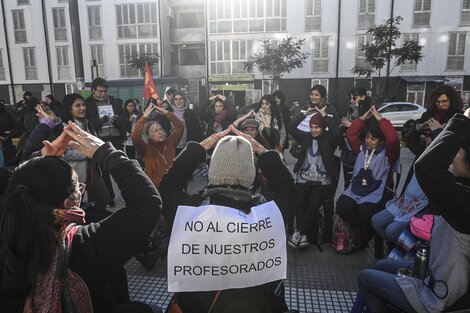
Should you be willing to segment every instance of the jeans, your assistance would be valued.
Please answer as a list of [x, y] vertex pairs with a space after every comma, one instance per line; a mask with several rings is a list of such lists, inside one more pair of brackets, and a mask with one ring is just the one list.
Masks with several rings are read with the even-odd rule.
[[371, 312], [378, 313], [386, 312], [386, 304], [389, 303], [403, 311], [412, 313], [416, 312], [407, 299], [405, 295], [395, 279], [397, 276], [397, 270], [402, 267], [408, 268], [413, 270], [413, 263], [405, 261], [387, 260], [381, 260], [375, 265], [375, 269], [366, 269], [361, 271], [358, 276], [358, 283], [360, 291], [364, 298], [367, 307]]
[[377, 232], [385, 241], [393, 243], [397, 242], [398, 238], [403, 230], [407, 228], [409, 224], [408, 222], [398, 222], [394, 221], [394, 215], [390, 213], [386, 208], [373, 216], [371, 220], [372, 225]]

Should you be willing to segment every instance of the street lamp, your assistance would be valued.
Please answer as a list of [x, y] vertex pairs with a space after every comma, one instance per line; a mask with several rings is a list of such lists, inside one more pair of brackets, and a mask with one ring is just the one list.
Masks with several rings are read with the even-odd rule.
[[92, 62], [91, 68], [92, 82], [95, 78], [99, 77], [99, 72], [97, 63], [96, 59], [93, 59]]

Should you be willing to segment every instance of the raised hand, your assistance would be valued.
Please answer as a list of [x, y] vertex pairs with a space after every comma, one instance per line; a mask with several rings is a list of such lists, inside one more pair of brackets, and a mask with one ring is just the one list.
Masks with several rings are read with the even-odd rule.
[[306, 116], [310, 115], [316, 112], [317, 112], [316, 109], [317, 108], [313, 108], [309, 107], [306, 111], [303, 112], [303, 115]]
[[89, 158], [92, 158], [97, 149], [105, 143], [100, 139], [83, 130], [76, 124], [70, 121], [69, 120], [68, 127], [64, 131], [72, 140], [69, 141], [69, 146], [77, 150], [82, 153]]
[[199, 144], [207, 151], [213, 148], [220, 139], [227, 135], [234, 129], [237, 129], [231, 125], [227, 129], [221, 132], [217, 133], [214, 134], [205, 139]]
[[161, 107], [155, 106], [155, 108], [154, 108], [157, 112], [158, 113], [164, 115], [168, 113], [169, 113], [169, 111]]
[[38, 118], [47, 119], [53, 121], [57, 120], [57, 117], [53, 111], [47, 106], [43, 104], [39, 104], [35, 106], [36, 111], [37, 111], [36, 115]]
[[467, 108], [464, 113], [464, 117], [465, 116], [468, 118], [470, 118], [470, 108]]
[[143, 117], [147, 118], [156, 107], [151, 101], [148, 106], [144, 112], [143, 115]]
[[317, 106], [313, 109], [318, 112], [323, 116], [321, 117], [325, 117], [327, 115], [325, 109], [326, 111], [326, 106], [321, 108], [320, 108]]
[[375, 106], [376, 105], [372, 106], [371, 106], [370, 110], [372, 114], [376, 119], [378, 121], [380, 121], [382, 118], [381, 114], [378, 112]]
[[372, 106], [368, 111], [358, 118], [360, 118], [362, 120], [366, 120], [372, 116]]
[[246, 138], [250, 143], [254, 152], [258, 155], [260, 155], [267, 151], [267, 149], [263, 147], [260, 143], [250, 136], [246, 134], [245, 134], [234, 127], [232, 127], [232, 131], [238, 136], [240, 136]]
[[67, 133], [68, 126], [67, 126], [59, 137], [57, 137], [54, 141], [50, 142], [46, 140], [43, 141], [44, 146], [41, 150], [41, 154], [44, 156], [62, 156], [64, 153], [69, 147], [69, 143], [72, 139]]

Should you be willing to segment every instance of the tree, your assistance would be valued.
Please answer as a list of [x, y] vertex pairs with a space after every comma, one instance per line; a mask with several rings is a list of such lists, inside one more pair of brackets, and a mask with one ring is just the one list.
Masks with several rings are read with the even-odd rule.
[[[418, 63], [423, 59], [422, 47], [418, 42], [412, 41], [405, 41], [401, 47], [396, 47], [396, 41], [401, 37], [401, 33], [399, 29], [399, 25], [403, 19], [399, 16], [387, 20], [382, 24], [373, 26], [368, 29], [366, 34], [374, 36], [372, 42], [364, 45], [361, 49], [364, 53], [365, 57], [365, 62], [352, 68], [352, 73], [370, 78], [373, 73], [378, 71], [378, 77], [381, 77], [381, 72], [384, 66], [387, 65], [385, 72], [386, 76], [386, 81], [384, 87], [380, 90], [379, 86], [376, 93], [378, 98], [382, 100], [388, 96], [388, 84], [390, 73], [397, 67], [409, 61]], [[390, 69], [390, 64], [394, 65]]]
[[153, 65], [158, 63], [160, 59], [159, 55], [156, 53], [147, 53], [143, 51], [142, 51], [137, 54], [138, 55], [133, 54], [129, 54], [127, 57], [128, 62], [127, 63], [128, 66], [134, 69], [137, 69], [143, 74], [145, 70], [145, 66], [146, 62], [148, 64], [151, 71], [153, 71]]
[[268, 74], [273, 81], [273, 86], [277, 89], [279, 81], [283, 75], [283, 73], [289, 73], [293, 70], [301, 67], [306, 62], [305, 60], [309, 57], [310, 53], [301, 52], [305, 39], [297, 39], [294, 37], [286, 37], [281, 42], [268, 39], [262, 41], [262, 51], [249, 57], [247, 61], [244, 64], [244, 68], [249, 71], [252, 71], [255, 65], [263, 75]]

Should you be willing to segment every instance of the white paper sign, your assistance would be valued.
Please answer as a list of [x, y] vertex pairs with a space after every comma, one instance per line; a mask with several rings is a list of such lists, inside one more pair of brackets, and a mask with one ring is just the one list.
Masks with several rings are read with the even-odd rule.
[[105, 116], [114, 116], [114, 113], [112, 105], [100, 105], [102, 106], [98, 106], [99, 119]]
[[310, 120], [313, 115], [318, 113], [312, 113], [314, 114], [307, 115], [303, 121], [297, 126], [297, 129], [306, 132], [310, 132]]
[[171, 236], [168, 253], [168, 292], [208, 291], [250, 287], [286, 278], [287, 261], [286, 250], [286, 240], [282, 216], [274, 200], [261, 205], [252, 208], [250, 214], [246, 214], [236, 209], [217, 205], [207, 205], [199, 207], [179, 206], [176, 215]]

